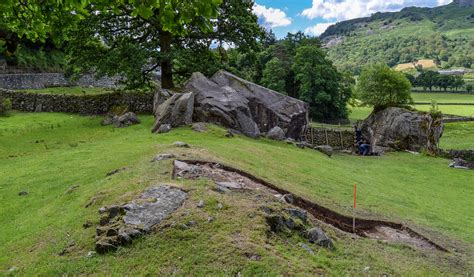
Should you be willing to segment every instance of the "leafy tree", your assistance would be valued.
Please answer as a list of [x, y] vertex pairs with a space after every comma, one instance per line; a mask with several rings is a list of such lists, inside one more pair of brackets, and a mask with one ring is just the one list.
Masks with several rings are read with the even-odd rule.
[[[213, 31], [213, 19], [217, 18], [218, 10], [221, 0], [202, 1], [198, 0], [120, 1], [112, 2], [104, 0], [63, 1], [49, 0], [36, 0], [26, 1], [4, 0], [0, 7], [0, 13], [7, 21], [10, 28], [33, 39], [44, 39], [48, 33], [55, 38], [62, 34], [60, 38], [69, 40], [70, 35], [76, 35], [76, 39], [71, 40], [72, 44], [79, 41], [84, 45], [84, 49], [79, 49], [78, 44], [71, 49], [80, 50], [82, 54], [96, 52], [90, 61], [84, 64], [91, 66], [95, 60], [99, 72], [109, 74], [111, 70], [105, 70], [103, 66], [115, 69], [115, 73], [131, 73], [130, 67], [134, 66], [136, 70], [149, 74], [160, 65], [162, 72], [162, 87], [167, 88], [173, 87], [172, 70], [172, 43], [176, 40], [182, 40], [196, 34], [204, 34]], [[126, 61], [132, 61], [128, 69], [123, 65]], [[76, 30], [72, 34], [69, 30]], [[83, 36], [78, 39], [77, 35]], [[145, 75], [144, 79], [150, 78]]]
[[468, 84], [467, 86], [466, 84], [466, 90], [468, 93], [472, 93], [474, 89], [474, 86], [472, 84]]
[[301, 46], [296, 49], [296, 54], [292, 68], [296, 75], [296, 80], [300, 82], [299, 91], [299, 98], [309, 103], [311, 116], [316, 119], [321, 120], [327, 120], [337, 118], [347, 118], [347, 103], [351, 96], [351, 91], [342, 85], [342, 76], [333, 65], [326, 57], [325, 53], [321, 48], [312, 46]]
[[393, 70], [385, 64], [376, 64], [367, 66], [363, 69], [356, 86], [355, 89], [357, 99], [361, 101], [363, 105], [372, 106], [375, 110], [379, 110], [393, 106], [403, 106], [412, 103], [411, 92], [411, 84], [404, 74]]
[[276, 57], [271, 60], [265, 65], [265, 69], [263, 71], [262, 85], [266, 87], [274, 90], [281, 93], [286, 94], [285, 89], [285, 78], [287, 74], [286, 69], [281, 61]]
[[428, 88], [431, 92], [433, 88], [433, 87], [437, 86], [439, 77], [441, 75], [437, 72], [433, 71], [421, 71], [420, 75], [416, 78], [416, 84], [424, 88], [425, 91]]
[[465, 84], [465, 80], [464, 82], [463, 76], [456, 76], [455, 75], [454, 80], [452, 87], [456, 89], [456, 91], [460, 88], [462, 88]]

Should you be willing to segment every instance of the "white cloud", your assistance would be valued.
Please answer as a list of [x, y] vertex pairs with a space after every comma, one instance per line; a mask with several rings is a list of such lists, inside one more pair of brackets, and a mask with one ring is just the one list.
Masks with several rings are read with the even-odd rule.
[[271, 28], [290, 25], [292, 23], [291, 18], [288, 17], [285, 12], [279, 9], [268, 7], [255, 3], [253, 7], [253, 11], [262, 21], [263, 19], [262, 25]]
[[436, 4], [440, 5], [452, 2], [452, 0], [437, 0], [435, 1], [421, 0], [345, 0], [312, 0], [312, 7], [302, 11], [301, 15], [311, 19], [319, 17], [329, 20], [334, 20], [341, 21], [356, 18], [368, 16], [376, 12], [398, 11], [404, 7], [411, 6], [432, 6]]
[[307, 34], [317, 36], [321, 35], [328, 27], [336, 23], [334, 22], [330, 23], [319, 23], [311, 27], [306, 28], [304, 32]]

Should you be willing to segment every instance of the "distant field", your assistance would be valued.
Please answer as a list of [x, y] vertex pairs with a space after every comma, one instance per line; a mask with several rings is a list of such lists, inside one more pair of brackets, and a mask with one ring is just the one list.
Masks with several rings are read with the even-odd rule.
[[59, 94], [80, 95], [92, 95], [103, 94], [112, 92], [112, 90], [111, 89], [101, 88], [93, 88], [73, 87], [55, 87], [51, 88], [39, 89], [35, 89], [23, 90], [30, 93], [47, 94]]
[[448, 93], [412, 93], [412, 97], [415, 103], [416, 102], [430, 102], [434, 100], [435, 101], [439, 103], [474, 103], [474, 94], [470, 94]]
[[442, 137], [440, 141], [440, 148], [445, 149], [474, 149], [474, 122], [458, 122], [445, 124], [445, 129]]

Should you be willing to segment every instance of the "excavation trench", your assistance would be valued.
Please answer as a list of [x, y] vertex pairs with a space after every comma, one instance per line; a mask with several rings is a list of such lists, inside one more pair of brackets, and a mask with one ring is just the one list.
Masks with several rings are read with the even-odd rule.
[[207, 178], [211, 179], [215, 182], [225, 182], [234, 184], [245, 190], [256, 190], [266, 192], [275, 195], [284, 195], [291, 194], [293, 197], [293, 205], [305, 210], [311, 214], [316, 218], [341, 230], [350, 233], [354, 233], [362, 237], [390, 242], [407, 244], [416, 248], [427, 249], [435, 249], [448, 252], [445, 248], [437, 244], [405, 225], [398, 223], [385, 221], [356, 218], [355, 230], [353, 230], [353, 218], [341, 214], [303, 198], [293, 194], [266, 181], [241, 170], [229, 166], [214, 162], [195, 160], [175, 160], [173, 168], [173, 178], [183, 178], [190, 179]]

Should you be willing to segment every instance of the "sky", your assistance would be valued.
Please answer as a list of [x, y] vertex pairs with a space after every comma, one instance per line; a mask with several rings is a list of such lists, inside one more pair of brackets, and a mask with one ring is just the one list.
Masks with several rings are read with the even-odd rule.
[[272, 29], [278, 38], [283, 38], [289, 32], [303, 31], [308, 35], [317, 36], [323, 33], [327, 27], [337, 22], [360, 17], [365, 17], [377, 12], [391, 12], [398, 11], [406, 7], [414, 6], [421, 7], [432, 7], [449, 4], [453, 0], [349, 0], [255, 0], [254, 12], [259, 18], [259, 23], [267, 29]]

